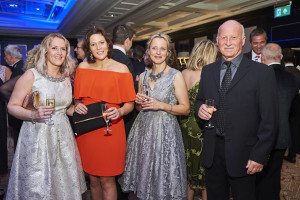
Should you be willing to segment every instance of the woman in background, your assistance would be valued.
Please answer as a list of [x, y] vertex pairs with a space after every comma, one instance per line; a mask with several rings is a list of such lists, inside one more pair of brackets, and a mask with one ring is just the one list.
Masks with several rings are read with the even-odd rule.
[[202, 68], [206, 65], [211, 63], [215, 61], [218, 51], [216, 46], [209, 40], [205, 40], [196, 44], [193, 49], [185, 70], [183, 70], [182, 74], [186, 83], [188, 90], [189, 99], [191, 107], [190, 114], [187, 116], [181, 116], [181, 127], [183, 138], [184, 145], [185, 149], [187, 169], [188, 195], [188, 200], [193, 200], [195, 190], [202, 190], [202, 199], [205, 200], [207, 199], [205, 187], [205, 171], [202, 165], [201, 155], [202, 151], [203, 143], [203, 137], [201, 129], [195, 117], [194, 104], [198, 91]]
[[[140, 75], [139, 92], [136, 96], [137, 109], [142, 111], [138, 115], [131, 129], [128, 140], [126, 156], [126, 167], [124, 172], [119, 181], [123, 191], [133, 191], [139, 199], [155, 200], [168, 199], [179, 200], [186, 199], [187, 195], [186, 168], [182, 136], [176, 115], [184, 115], [188, 114], [190, 108], [188, 98], [187, 88], [181, 73], [177, 70], [168, 66], [167, 62], [172, 53], [170, 50], [170, 37], [162, 33], [157, 33], [150, 37], [147, 43], [147, 50], [153, 64], [152, 69], [144, 72]], [[148, 91], [148, 96], [140, 93]]]
[[80, 114], [84, 114], [88, 112], [86, 105], [103, 101], [108, 105], [108, 118], [112, 120], [112, 126], [110, 126], [110, 136], [105, 136], [106, 132], [106, 127], [101, 128], [88, 132], [77, 137], [77, 142], [82, 160], [84, 171], [89, 174], [91, 192], [93, 200], [103, 199], [108, 200], [117, 200], [117, 194], [115, 176], [123, 173], [125, 165], [126, 140], [123, 116], [132, 111], [134, 107], [135, 93], [132, 76], [126, 65], [117, 62], [112, 59], [113, 47], [112, 43], [105, 31], [100, 27], [94, 27], [87, 32], [85, 39], [84, 46], [87, 57], [87, 62], [82, 62], [77, 69], [75, 78], [74, 93], [77, 104], [75, 111]]
[[[53, 200], [60, 199], [64, 200], [69, 199], [80, 200], [82, 194], [86, 189], [80, 158], [73, 132], [66, 114], [73, 115], [74, 109], [71, 105], [72, 97], [72, 90], [69, 75], [69, 69], [73, 65], [70, 53], [70, 46], [68, 40], [62, 35], [58, 33], [52, 33], [44, 38], [31, 66], [18, 80], [16, 84], [8, 105], [8, 110], [10, 114], [24, 121], [20, 133], [10, 174], [6, 200], [33, 199], [46, 199]], [[36, 110], [32, 110], [22, 107], [26, 95], [34, 91], [39, 92], [39, 106]], [[55, 106], [46, 106], [46, 99], [51, 95], [55, 102]]]

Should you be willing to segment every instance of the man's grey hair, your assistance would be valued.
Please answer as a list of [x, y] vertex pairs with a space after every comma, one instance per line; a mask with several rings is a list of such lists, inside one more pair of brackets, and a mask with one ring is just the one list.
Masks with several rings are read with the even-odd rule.
[[268, 43], [268, 44], [264, 46], [261, 53], [262, 53], [262, 54], [265, 58], [267, 60], [275, 61], [280, 62], [281, 60], [282, 51], [280, 46], [278, 44], [274, 43]]
[[4, 50], [7, 54], [11, 55], [18, 59], [22, 59], [23, 55], [22, 54], [21, 48], [20, 50], [19, 46], [15, 45], [9, 45], [5, 47]]

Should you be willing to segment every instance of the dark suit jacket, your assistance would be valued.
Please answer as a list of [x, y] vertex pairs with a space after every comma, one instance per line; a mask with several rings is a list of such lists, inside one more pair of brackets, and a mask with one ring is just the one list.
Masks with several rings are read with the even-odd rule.
[[292, 102], [296, 95], [298, 91], [298, 81], [295, 76], [294, 76], [288, 72], [286, 72], [283, 66], [279, 64], [274, 64], [269, 66], [274, 69], [275, 72], [277, 85], [278, 99], [279, 119], [278, 132], [278, 136], [276, 142], [275, 148], [278, 149], [285, 149], [291, 146], [291, 135], [289, 123], [289, 116], [292, 103]]
[[24, 64], [23, 60], [21, 60], [17, 62], [12, 69], [12, 73], [10, 79], [14, 78], [15, 77], [23, 74], [24, 72]]
[[3, 84], [0, 88], [0, 99], [8, 101], [13, 91], [15, 85], [18, 79], [24, 72], [24, 64], [23, 60], [21, 60], [16, 63], [15, 63], [13, 68], [12, 69], [12, 73], [10, 79]]
[[125, 64], [128, 68], [131, 74], [133, 75], [134, 71], [133, 66], [131, 61], [128, 57], [128, 56], [123, 53], [123, 52], [118, 49], [113, 49], [113, 55], [112, 59], [113, 59], [118, 62]]
[[252, 50], [249, 52], [244, 54], [244, 57], [245, 55], [248, 59], [252, 60]]
[[[132, 63], [130, 59], [129, 59], [127, 55], [126, 55], [121, 51], [117, 49], [113, 49], [113, 56], [112, 58], [116, 61], [125, 64], [128, 68], [131, 74], [133, 75], [134, 72]], [[134, 110], [133, 111], [124, 116], [123, 117], [125, 125], [125, 127], [126, 137], [127, 137], [133, 124], [134, 120], [136, 116], [136, 114]], [[134, 80], [133, 83], [134, 85]]]
[[[275, 75], [273, 69], [263, 64], [250, 60], [244, 56], [231, 83], [226, 95], [226, 105], [229, 105], [225, 110], [225, 150], [226, 164], [229, 175], [233, 177], [237, 177], [246, 176], [247, 171], [246, 167], [248, 159], [266, 165], [276, 137], [276, 132], [277, 96]], [[221, 59], [203, 68], [197, 96], [195, 104], [195, 113], [198, 113], [200, 106], [204, 103], [205, 99], [214, 99], [217, 110], [219, 102], [220, 76]], [[211, 129], [204, 129], [203, 163], [205, 167], [210, 168], [213, 162], [215, 146], [216, 132], [216, 128]], [[212, 122], [217, 115], [217, 111], [213, 115]]]

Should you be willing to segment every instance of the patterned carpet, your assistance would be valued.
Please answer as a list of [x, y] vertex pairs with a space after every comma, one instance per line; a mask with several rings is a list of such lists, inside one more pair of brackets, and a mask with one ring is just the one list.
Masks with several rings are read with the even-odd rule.
[[297, 155], [296, 162], [297, 163], [291, 163], [284, 160], [283, 163], [281, 175], [281, 193], [280, 199], [283, 200], [300, 200], [300, 155]]

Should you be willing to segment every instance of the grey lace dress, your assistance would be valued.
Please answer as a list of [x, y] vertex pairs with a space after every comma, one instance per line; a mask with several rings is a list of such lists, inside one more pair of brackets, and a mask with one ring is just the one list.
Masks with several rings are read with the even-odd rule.
[[[127, 144], [125, 170], [122, 176], [120, 177], [119, 182], [123, 191], [133, 191], [139, 199], [146, 200], [179, 200], [187, 198], [187, 188], [185, 154], [181, 131], [176, 116], [163, 111], [141, 111], [138, 115], [133, 125], [128, 138]], [[174, 81], [177, 70], [172, 68], [155, 83], [154, 89], [149, 91], [149, 96], [166, 103], [176, 105], [177, 101], [174, 91]], [[144, 77], [143, 83], [148, 85], [148, 76], [143, 72], [140, 77]]]
[[39, 121], [34, 124], [30, 121], [24, 121], [20, 132], [10, 175], [6, 199], [11, 200], [78, 200], [82, 199], [81, 194], [86, 190], [86, 186], [83, 173], [79, 152], [77, 146], [66, 112], [66, 108], [71, 104], [72, 98], [72, 90], [70, 80], [66, 79], [58, 81], [51, 81], [45, 78], [34, 69], [31, 69], [34, 74], [34, 82], [32, 88], [33, 91], [39, 91], [40, 95], [39, 104], [44, 106], [46, 102], [46, 94], [55, 91], [55, 112], [52, 116], [54, 123], [52, 126], [46, 125], [44, 120]]

